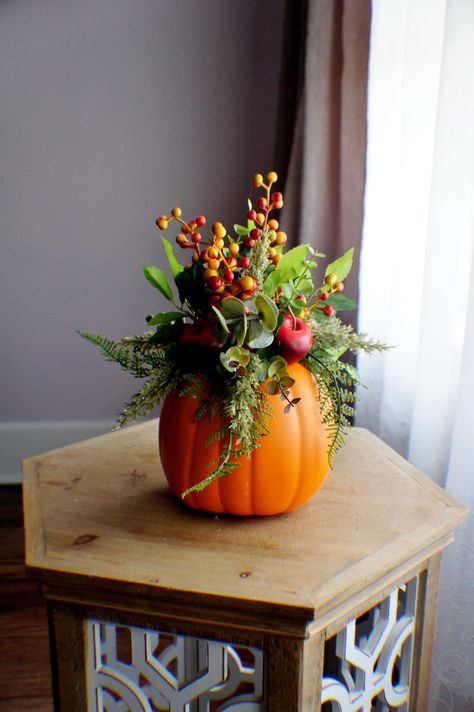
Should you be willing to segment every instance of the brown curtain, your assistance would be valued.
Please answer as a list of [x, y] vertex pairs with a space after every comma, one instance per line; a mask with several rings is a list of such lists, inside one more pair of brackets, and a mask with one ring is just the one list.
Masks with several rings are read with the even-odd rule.
[[288, 233], [291, 243], [308, 242], [332, 260], [354, 245], [356, 257], [352, 274], [346, 281], [346, 293], [357, 300], [358, 266], [362, 226], [365, 181], [367, 84], [371, 9], [370, 0], [308, 0], [304, 2], [289, 0], [287, 4], [284, 49], [285, 55], [282, 73], [279, 127], [277, 133], [276, 163], [282, 175], [286, 176], [285, 205], [282, 217], [282, 226]]

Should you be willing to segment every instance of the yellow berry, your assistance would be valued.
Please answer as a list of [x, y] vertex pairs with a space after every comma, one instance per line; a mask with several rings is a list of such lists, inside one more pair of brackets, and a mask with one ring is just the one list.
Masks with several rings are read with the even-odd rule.
[[324, 282], [331, 287], [335, 287], [334, 286], [338, 281], [337, 275], [335, 273], [331, 273], [327, 275], [326, 274]]
[[275, 249], [276, 248], [270, 247], [267, 252], [268, 256], [270, 259], [274, 257], [277, 253]]
[[167, 229], [169, 220], [168, 219], [165, 215], [159, 217], [156, 221], [157, 226], [162, 230], [166, 230]]
[[268, 222], [268, 227], [272, 230], [278, 230], [279, 224], [277, 220], [275, 219], [270, 219]]
[[215, 247], [219, 250], [222, 250], [224, 246], [224, 240], [222, 239], [216, 239], [214, 243]]
[[171, 214], [174, 218], [178, 218], [181, 216], [182, 212], [180, 208], [178, 207], [176, 207], [172, 209]]
[[212, 246], [207, 249], [207, 258], [210, 259], [214, 259], [218, 257], [219, 256], [219, 252], [218, 251], [215, 247]]
[[194, 252], [192, 257], [192, 261], [195, 262], [197, 262], [199, 260], [200, 256], [197, 252]]
[[259, 212], [256, 217], [255, 222], [259, 225], [263, 225], [263, 224], [265, 220], [265, 216], [263, 213]]
[[212, 230], [214, 234], [217, 238], [221, 238], [225, 237], [226, 233], [226, 230], [224, 226], [219, 222], [215, 222], [212, 226]]
[[230, 254], [234, 257], [239, 253], [239, 244], [235, 242], [234, 242], [230, 244], [228, 249], [229, 249]]
[[282, 257], [280, 253], [276, 253], [273, 257], [272, 260], [273, 264], [277, 265], [280, 262], [281, 258]]
[[207, 268], [207, 269], [204, 270], [203, 274], [203, 278], [206, 282], [207, 281], [212, 277], [218, 276], [218, 274], [217, 270], [215, 270]]
[[273, 171], [272, 171], [267, 174], [267, 180], [271, 183], [273, 183], [277, 181], [278, 177], [278, 175]]
[[262, 174], [258, 173], [254, 174], [252, 181], [253, 186], [256, 187], [260, 187], [263, 183], [263, 178]]
[[283, 245], [286, 243], [287, 239], [287, 235], [284, 231], [279, 231], [276, 236], [276, 240], [275, 241], [277, 245]]
[[218, 270], [220, 262], [220, 260], [216, 259], [209, 259], [207, 264], [210, 270]]
[[238, 282], [239, 285], [241, 289], [245, 291], [252, 290], [252, 289], [254, 285], [254, 279], [251, 277], [247, 275], [248, 276], [241, 277]]
[[274, 231], [276, 230], [270, 230], [268, 234], [268, 236], [270, 244], [274, 243], [276, 241], [277, 233]]

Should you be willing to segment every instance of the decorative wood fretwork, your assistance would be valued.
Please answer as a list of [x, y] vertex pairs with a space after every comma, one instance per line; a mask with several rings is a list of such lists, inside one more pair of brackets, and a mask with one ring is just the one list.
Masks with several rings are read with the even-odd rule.
[[335, 636], [326, 642], [325, 665], [321, 699], [323, 711], [352, 712], [387, 712], [393, 710], [407, 712], [412, 661], [418, 579], [414, 578], [409, 583], [392, 591], [389, 596], [358, 618], [352, 620]]
[[263, 689], [263, 651], [245, 646], [235, 646], [228, 643], [179, 635], [175, 635], [133, 626], [86, 620], [86, 664], [88, 712], [154, 712], [158, 711], [179, 712], [223, 712], [230, 709], [234, 712], [263, 712], [265, 708]]

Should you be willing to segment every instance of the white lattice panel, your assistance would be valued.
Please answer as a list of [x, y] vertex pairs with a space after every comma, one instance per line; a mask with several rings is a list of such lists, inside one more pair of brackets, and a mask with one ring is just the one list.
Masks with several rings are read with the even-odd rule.
[[233, 646], [228, 643], [169, 634], [133, 626], [127, 626], [88, 620], [86, 624], [86, 667], [88, 712], [222, 712], [263, 712], [265, 708], [263, 692], [263, 651], [243, 646]]
[[340, 712], [387, 712], [391, 710], [408, 711], [409, 684], [413, 653], [413, 642], [416, 607], [417, 579], [413, 579], [410, 583], [395, 590], [388, 597], [362, 616], [349, 622], [333, 641], [328, 642], [326, 655], [333, 656], [328, 662], [332, 674], [323, 676], [321, 703], [324, 709]]

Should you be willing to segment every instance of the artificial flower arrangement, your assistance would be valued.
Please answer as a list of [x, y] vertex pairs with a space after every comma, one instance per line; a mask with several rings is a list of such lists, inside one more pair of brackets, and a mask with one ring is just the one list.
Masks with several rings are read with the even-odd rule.
[[[283, 194], [273, 189], [278, 176], [272, 171], [265, 178], [259, 172], [253, 176], [252, 185], [261, 192], [254, 206], [249, 199], [244, 225], [235, 224], [231, 235], [221, 222], [214, 222], [209, 231], [203, 214], [187, 221], [178, 206], [155, 221], [159, 229], [166, 232], [172, 223], [178, 226], [177, 245], [191, 257], [184, 267], [177, 259], [169, 240], [161, 236], [175, 286], [173, 290], [165, 270], [149, 265], [144, 267], [145, 278], [172, 304], [171, 310], [148, 315], [148, 333], [114, 340], [82, 331], [80, 335], [99, 347], [107, 359], [116, 362], [135, 377], [147, 380], [126, 406], [117, 422], [116, 428], [152, 411], [164, 399], [187, 402], [193, 423], [206, 422], [204, 443], [198, 436], [200, 450], [209, 449], [215, 456], [204, 461], [195, 455], [196, 467], [204, 469], [174, 489], [193, 506], [201, 506], [191, 496], [215, 485], [215, 480], [231, 478], [271, 434], [275, 410], [281, 411], [283, 419], [304, 406], [295, 381], [303, 375], [312, 382], [319, 417], [324, 431], [324, 462], [330, 466], [354, 414], [357, 369], [340, 358], [347, 351], [379, 351], [385, 347], [342, 323], [337, 313], [357, 307], [344, 293], [344, 280], [352, 268], [353, 248], [328, 265], [319, 280], [313, 274], [322, 255], [306, 243], [286, 250], [287, 235], [280, 228], [274, 212], [283, 206]], [[168, 469], [185, 467], [175, 460], [185, 456], [185, 444], [168, 459]], [[180, 436], [180, 429], [195, 427], [173, 422], [175, 442]], [[210, 511], [235, 511], [224, 506], [209, 504]], [[173, 438], [168, 431], [162, 440]], [[273, 487], [279, 487], [276, 473]]]

